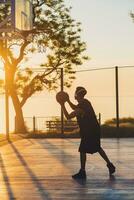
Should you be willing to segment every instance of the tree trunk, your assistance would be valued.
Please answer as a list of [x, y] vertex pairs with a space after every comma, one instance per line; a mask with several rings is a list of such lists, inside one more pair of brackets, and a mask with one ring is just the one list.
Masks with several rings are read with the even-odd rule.
[[15, 126], [15, 131], [18, 133], [25, 133], [26, 131], [26, 126], [25, 126], [23, 114], [21, 104], [17, 95], [16, 91], [15, 90], [11, 90], [13, 91], [10, 91], [11, 98], [14, 106], [15, 114], [16, 112], [15, 120], [15, 124], [16, 128]]

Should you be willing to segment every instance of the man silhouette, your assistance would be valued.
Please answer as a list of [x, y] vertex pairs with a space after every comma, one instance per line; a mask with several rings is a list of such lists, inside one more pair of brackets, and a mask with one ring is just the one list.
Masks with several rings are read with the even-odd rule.
[[102, 148], [100, 142], [100, 126], [97, 119], [93, 108], [90, 102], [86, 99], [83, 97], [85, 96], [87, 92], [85, 88], [83, 87], [77, 87], [75, 93], [75, 98], [78, 102], [77, 106], [73, 104], [68, 97], [67, 101], [70, 106], [73, 110], [74, 111], [70, 113], [70, 115], [66, 109], [65, 104], [65, 102], [60, 102], [62, 109], [66, 118], [69, 119], [76, 117], [79, 125], [80, 130], [80, 134], [81, 140], [79, 148], [80, 156], [80, 161], [81, 167], [79, 171], [79, 172], [72, 176], [73, 178], [78, 179], [86, 179], [86, 173], [85, 169], [86, 159], [86, 155], [87, 153], [92, 154], [98, 152], [101, 156], [106, 162], [109, 172], [110, 176], [111, 175], [115, 172], [115, 167], [111, 162], [105, 152]]

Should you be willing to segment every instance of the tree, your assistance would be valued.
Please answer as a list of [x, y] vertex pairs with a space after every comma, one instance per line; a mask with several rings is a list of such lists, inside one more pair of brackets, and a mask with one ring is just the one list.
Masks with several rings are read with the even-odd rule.
[[[130, 117], [122, 117], [124, 118], [120, 118], [119, 121], [120, 125], [127, 125], [125, 126], [129, 125], [129, 126], [134, 124], [134, 118]], [[113, 119], [106, 120], [104, 124], [110, 126], [116, 126], [117, 121], [116, 118], [111, 118]]]
[[[80, 27], [80, 23], [71, 18], [70, 13], [71, 8], [67, 8], [64, 4], [64, 0], [33, 0], [33, 30], [29, 31], [21, 31], [21, 38], [16, 38], [8, 41], [8, 46], [6, 50], [3, 40], [0, 40], [0, 55], [3, 62], [8, 84], [8, 91], [13, 103], [17, 122], [18, 126], [17, 128], [18, 132], [25, 132], [26, 130], [24, 122], [23, 113], [22, 109], [28, 98], [29, 98], [38, 91], [42, 91], [44, 88], [51, 89], [55, 89], [58, 80], [60, 76], [59, 69], [62, 66], [67, 77], [65, 84], [68, 88], [75, 77], [73, 73], [73, 67], [76, 65], [81, 65], [83, 61], [88, 58], [82, 55], [86, 48], [86, 44], [81, 40], [80, 35], [81, 30]], [[20, 71], [22, 64], [28, 53], [34, 53], [38, 51], [45, 54], [44, 55], [46, 62], [39, 67], [46, 67], [46, 71], [35, 75], [31, 69], [32, 68], [27, 68]], [[6, 5], [0, 6], [0, 22], [2, 22], [10, 11], [10, 7]], [[15, 56], [14, 52], [14, 48], [18, 48], [19, 55]], [[13, 38], [15, 35], [15, 33], [12, 33]], [[11, 33], [8, 32], [9, 37]], [[2, 37], [3, 33], [0, 33]]]
[[130, 12], [130, 15], [134, 23], [134, 13], [132, 12]]

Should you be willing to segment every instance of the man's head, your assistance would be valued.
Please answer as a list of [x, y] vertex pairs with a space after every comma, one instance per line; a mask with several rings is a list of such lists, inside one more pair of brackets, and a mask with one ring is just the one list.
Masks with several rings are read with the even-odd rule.
[[86, 89], [83, 87], [80, 86], [76, 88], [75, 95], [75, 99], [79, 101], [80, 100], [84, 98], [84, 97], [87, 93]]

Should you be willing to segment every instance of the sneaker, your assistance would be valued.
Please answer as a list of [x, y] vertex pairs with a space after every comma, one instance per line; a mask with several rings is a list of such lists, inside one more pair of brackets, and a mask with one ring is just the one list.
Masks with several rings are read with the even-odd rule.
[[77, 179], [86, 179], [86, 172], [84, 170], [80, 170], [78, 173], [73, 175], [72, 178]]
[[109, 173], [110, 175], [114, 173], [116, 168], [115, 167], [112, 163], [108, 163], [107, 166], [109, 170]]

